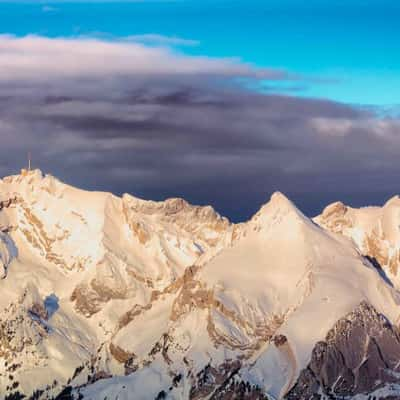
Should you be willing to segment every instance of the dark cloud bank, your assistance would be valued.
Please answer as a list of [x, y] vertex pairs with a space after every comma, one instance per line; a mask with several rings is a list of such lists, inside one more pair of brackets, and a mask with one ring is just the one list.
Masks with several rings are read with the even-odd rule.
[[[204, 59], [201, 63], [160, 49], [160, 54], [145, 54], [139, 69], [129, 46], [123, 47], [115, 62], [112, 43], [105, 51], [106, 56], [96, 65], [96, 53], [91, 60], [80, 60], [77, 54], [61, 57], [53, 53], [55, 44], [48, 40], [41, 46], [34, 37], [24, 43], [12, 38], [1, 38], [0, 46], [9, 56], [0, 60], [0, 176], [12, 174], [26, 163], [26, 151], [32, 151], [34, 165], [70, 183], [84, 188], [111, 191], [118, 194], [125, 192], [153, 200], [178, 195], [196, 204], [211, 204], [233, 220], [247, 219], [276, 189], [286, 193], [307, 215], [317, 214], [326, 203], [340, 199], [354, 205], [380, 204], [399, 191], [397, 173], [399, 169], [400, 122], [392, 118], [379, 119], [369, 112], [332, 102], [258, 93], [245, 88], [242, 80], [253, 84], [260, 79], [291, 79], [287, 74], [255, 70], [239, 63]], [[132, 65], [121, 62], [125, 51], [134, 58]], [[31, 53], [28, 59], [37, 58], [30, 65], [24, 63], [27, 48]], [[98, 42], [80, 41], [78, 45], [97, 46]], [[150, 73], [146, 73], [146, 63], [157, 64]], [[73, 41], [66, 44], [67, 53], [75, 45]], [[137, 46], [138, 54], [146, 53], [146, 48]], [[58, 51], [64, 52], [62, 42]]]

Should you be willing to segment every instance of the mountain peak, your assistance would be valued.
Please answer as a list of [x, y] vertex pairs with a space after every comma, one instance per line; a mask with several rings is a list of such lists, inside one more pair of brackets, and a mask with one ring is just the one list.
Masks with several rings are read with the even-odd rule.
[[[233, 390], [242, 389], [235, 383], [245, 379], [247, 397], [277, 396], [295, 383], [299, 371], [307, 368], [314, 346], [322, 341], [335, 323], [365, 299], [380, 312], [383, 308], [388, 321], [398, 321], [398, 300], [382, 277], [362, 259], [348, 240], [338, 240], [314, 224], [282, 193], [276, 191], [249, 223], [232, 225], [210, 206], [195, 206], [180, 198], [157, 201], [144, 200], [126, 194], [121, 199], [104, 192], [90, 192], [75, 188], [37, 170], [26, 171], [0, 180], [0, 298], [0, 317], [4, 333], [0, 347], [0, 398], [13, 397], [14, 382], [20, 382], [18, 389], [25, 396], [55, 397], [68, 387], [72, 394], [83, 389], [84, 398], [112, 398], [114, 393], [125, 393], [130, 398], [161, 398], [165, 392], [173, 399], [206, 398], [226, 392], [228, 379], [234, 381]], [[381, 224], [383, 232], [396, 244], [397, 207], [390, 207], [386, 212], [388, 223]], [[362, 341], [349, 343], [351, 352], [357, 346], [365, 347]], [[332, 368], [340, 372], [337, 361], [333, 358]], [[258, 387], [256, 392], [248, 393], [247, 386]], [[146, 389], [136, 383], [142, 381], [149, 382]], [[378, 259], [383, 269], [387, 265]]]
[[270, 198], [270, 202], [272, 202], [275, 204], [281, 204], [279, 205], [288, 204], [292, 204], [292, 202], [282, 193], [283, 192], [277, 191], [273, 193]]
[[396, 195], [391, 198], [385, 203], [384, 207], [391, 206], [400, 206], [400, 196], [398, 195]]
[[286, 212], [293, 211], [302, 215], [301, 211], [297, 208], [297, 207], [287, 196], [282, 193], [278, 191], [275, 191], [271, 196], [269, 202], [263, 207], [268, 207], [270, 213], [273, 210], [279, 210], [286, 213]]
[[345, 204], [340, 201], [337, 201], [325, 207], [321, 215], [324, 218], [328, 218], [334, 215], [337, 216], [342, 216], [346, 213], [348, 208]]
[[23, 170], [22, 168], [19, 174], [18, 174], [7, 176], [1, 179], [0, 180], [6, 183], [18, 183], [27, 182], [31, 183], [33, 181], [41, 181], [45, 176], [41, 170], [39, 169], [28, 170], [23, 168]]
[[29, 170], [24, 168], [22, 168], [20, 174], [22, 176], [38, 176], [43, 177], [43, 172], [39, 169], [38, 168]]
[[33, 181], [31, 180], [37, 181], [41, 181], [45, 176], [41, 170], [39, 169], [34, 169], [30, 170], [23, 168], [20, 173], [19, 175], [14, 176], [18, 181], [22, 180], [26, 180]]
[[307, 218], [302, 213], [291, 200], [282, 193], [276, 190], [271, 196], [269, 201], [261, 207], [259, 211], [255, 214], [252, 220], [256, 220], [264, 216], [269, 219], [272, 216], [278, 214], [283, 215], [281, 216], [291, 214], [299, 216], [303, 218]]

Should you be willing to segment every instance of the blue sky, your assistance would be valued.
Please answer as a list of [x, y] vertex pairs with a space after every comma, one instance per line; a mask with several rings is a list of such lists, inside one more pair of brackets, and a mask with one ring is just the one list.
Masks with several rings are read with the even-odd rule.
[[246, 62], [262, 67], [280, 68], [303, 77], [298, 82], [268, 84], [266, 90], [281, 91], [298, 96], [327, 98], [348, 103], [396, 108], [399, 104], [400, 82], [400, 5], [398, 1], [381, 0], [367, 1], [355, 0], [341, 1], [255, 0], [251, 1], [237, 0], [180, 0], [174, 1], [142, 1], [130, 2], [102, 1], [77, 2], [59, 1], [28, 1], [0, 2], [0, 33], [21, 36], [32, 34], [53, 37], [64, 37], [84, 35], [106, 37], [115, 39], [133, 35], [160, 35], [197, 41], [196, 45], [176, 45], [182, 53], [218, 57], [237, 57]]

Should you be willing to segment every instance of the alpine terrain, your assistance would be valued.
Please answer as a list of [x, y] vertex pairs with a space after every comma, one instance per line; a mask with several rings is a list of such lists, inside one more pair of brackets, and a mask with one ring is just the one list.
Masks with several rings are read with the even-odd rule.
[[400, 399], [400, 198], [394, 197], [382, 207], [354, 209], [339, 203], [332, 204], [312, 221], [281, 193], [276, 193], [247, 223], [233, 224], [210, 207], [193, 206], [179, 197], [158, 202], [144, 200], [125, 194], [120, 198], [108, 193], [84, 191], [67, 185], [38, 170], [23, 170], [21, 174], [0, 179], [0, 396], [5, 399], [161, 400], [298, 399]]

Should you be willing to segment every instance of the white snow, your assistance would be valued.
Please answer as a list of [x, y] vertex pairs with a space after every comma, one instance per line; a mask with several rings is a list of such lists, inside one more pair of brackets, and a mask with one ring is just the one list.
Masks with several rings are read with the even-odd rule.
[[[382, 234], [394, 257], [400, 241], [400, 199], [394, 198], [382, 208], [348, 209], [346, 217], [352, 224], [344, 236], [329, 232], [307, 218], [282, 193], [275, 193], [267, 204], [248, 222], [233, 226], [208, 207], [193, 207], [181, 199], [153, 202], [125, 195], [121, 199], [108, 193], [81, 191], [35, 170], [0, 180], [0, 199], [7, 206], [0, 210], [0, 274], [5, 267], [8, 275], [0, 282], [0, 319], [13, 329], [15, 344], [30, 343], [12, 357], [23, 366], [14, 373], [26, 393], [43, 388], [55, 379], [61, 384], [52, 389], [55, 393], [71, 378], [76, 368], [85, 365], [85, 371], [73, 381], [83, 384], [93, 362], [98, 372], [115, 375], [83, 388], [82, 393], [89, 399], [154, 399], [162, 389], [173, 399], [187, 399], [197, 374], [209, 364], [216, 369], [240, 359], [243, 364], [239, 374], [242, 379], [258, 385], [275, 398], [283, 396], [309, 361], [314, 344], [323, 338], [336, 322], [365, 299], [394, 323], [399, 322], [399, 295], [360, 254], [366, 235], [373, 231]], [[124, 365], [115, 360], [109, 350], [111, 343], [134, 356], [139, 370], [124, 377]], [[49, 312], [47, 321], [28, 312], [37, 304]], [[76, 288], [82, 288], [79, 301], [90, 311], [83, 313], [71, 298]], [[167, 353], [150, 354], [155, 344], [166, 339]], [[277, 346], [270, 339], [279, 334], [287, 338], [285, 345]], [[121, 319], [137, 308], [142, 310], [121, 327]], [[170, 391], [172, 377], [182, 373], [182, 382]], [[0, 383], [0, 396], [4, 396], [7, 384]], [[6, 375], [5, 366], [0, 362], [0, 374]], [[194, 265], [193, 274], [183, 275]]]

